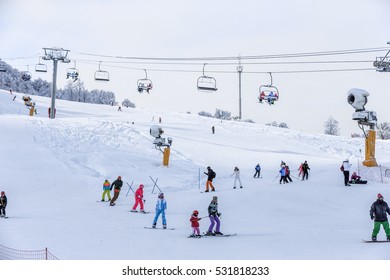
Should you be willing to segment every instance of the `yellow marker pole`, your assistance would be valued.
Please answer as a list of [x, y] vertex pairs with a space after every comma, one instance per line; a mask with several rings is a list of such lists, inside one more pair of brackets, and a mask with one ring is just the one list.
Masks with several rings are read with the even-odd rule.
[[375, 157], [375, 147], [376, 135], [376, 131], [374, 130], [368, 130], [368, 134], [365, 141], [365, 160], [363, 161], [363, 165], [368, 167], [372, 167], [377, 166], [377, 163]]
[[170, 149], [171, 148], [167, 147], [164, 149], [163, 156], [163, 164], [164, 166], [168, 166], [169, 165]]

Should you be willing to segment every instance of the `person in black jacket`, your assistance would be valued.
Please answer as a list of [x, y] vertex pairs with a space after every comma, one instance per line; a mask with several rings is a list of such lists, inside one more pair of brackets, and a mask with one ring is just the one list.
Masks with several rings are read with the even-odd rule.
[[111, 191], [114, 186], [114, 195], [110, 202], [110, 206], [114, 206], [115, 204], [115, 202], [119, 196], [119, 194], [121, 190], [123, 183], [122, 179], [121, 181], [121, 176], [118, 176], [117, 180], [114, 181], [111, 185], [110, 189]]
[[6, 217], [6, 211], [5, 211], [7, 204], [7, 196], [6, 196], [4, 191], [1, 192], [0, 201], [0, 217]]
[[310, 170], [310, 166], [309, 168], [308, 164], [306, 160], [302, 165], [302, 169], [303, 173], [302, 180], [306, 179], [305, 178], [305, 176], [307, 181], [308, 179], [308, 170]]
[[374, 228], [372, 234], [372, 241], [376, 241], [377, 239], [377, 234], [378, 234], [380, 230], [380, 226], [382, 225], [385, 231], [387, 238], [388, 241], [390, 241], [390, 230], [387, 215], [388, 213], [390, 216], [390, 210], [388, 204], [384, 201], [384, 197], [379, 193], [377, 196], [377, 200], [372, 204], [370, 211], [370, 216], [373, 221], [374, 219]]
[[215, 189], [212, 183], [212, 182], [216, 175], [214, 171], [212, 170], [210, 166], [208, 166], [207, 169], [207, 174], [205, 171], [204, 174], [208, 176], [206, 184], [206, 188], [205, 192], [209, 192], [209, 187], [211, 187], [211, 191], [215, 191]]

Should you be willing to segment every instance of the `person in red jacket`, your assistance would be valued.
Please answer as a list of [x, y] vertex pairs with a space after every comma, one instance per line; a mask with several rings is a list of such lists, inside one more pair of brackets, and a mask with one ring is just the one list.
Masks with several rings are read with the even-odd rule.
[[135, 195], [135, 203], [131, 211], [132, 212], [137, 212], [136, 209], [139, 204], [140, 206], [140, 212], [144, 213], [145, 212], [144, 209], [143, 195], [143, 191], [144, 185], [142, 184], [140, 184], [138, 189], [136, 190]]
[[193, 228], [193, 232], [192, 236], [195, 237], [200, 237], [199, 222], [200, 219], [201, 221], [201, 218], [198, 218], [198, 216], [199, 212], [196, 210], [194, 210], [192, 215], [190, 219], [192, 230]]

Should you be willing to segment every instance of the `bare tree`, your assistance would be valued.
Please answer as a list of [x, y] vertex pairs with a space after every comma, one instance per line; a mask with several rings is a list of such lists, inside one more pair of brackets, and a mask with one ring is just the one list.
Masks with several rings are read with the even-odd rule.
[[379, 132], [379, 137], [384, 140], [390, 139], [390, 123], [388, 122], [382, 122], [377, 125]]

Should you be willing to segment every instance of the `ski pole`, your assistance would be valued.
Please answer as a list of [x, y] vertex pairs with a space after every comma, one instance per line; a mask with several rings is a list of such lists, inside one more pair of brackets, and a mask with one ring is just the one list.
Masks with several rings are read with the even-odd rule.
[[129, 187], [128, 192], [127, 190], [126, 197], [127, 197], [130, 190], [131, 189], [134, 194], [135, 194], [135, 193], [131, 187], [133, 184], [133, 180], [131, 183], [131, 185], [130, 185], [126, 182]]
[[279, 173], [273, 180], [272, 182], [273, 182], [279, 177]]
[[157, 177], [155, 182], [151, 176], [149, 176], [152, 181], [154, 184], [154, 186], [152, 190], [152, 195], [154, 191], [155, 186], [156, 187], [159, 189], [160, 193], [162, 193], [162, 192], [158, 185], [157, 184], [158, 179]]

